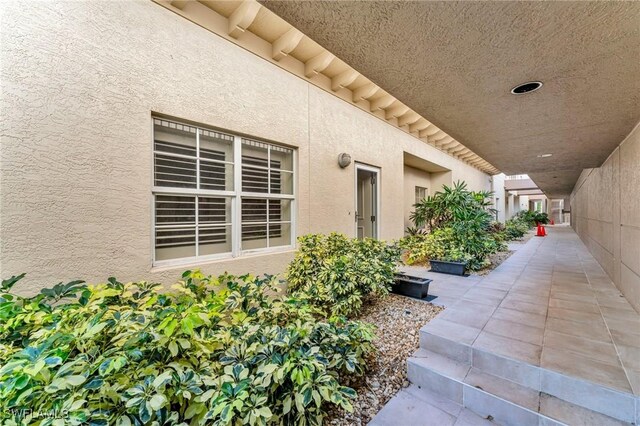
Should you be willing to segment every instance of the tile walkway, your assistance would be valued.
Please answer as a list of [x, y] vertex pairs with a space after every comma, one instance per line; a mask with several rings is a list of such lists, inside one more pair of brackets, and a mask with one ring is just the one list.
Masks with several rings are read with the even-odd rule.
[[640, 395], [640, 316], [620, 293], [571, 228], [558, 226], [548, 228], [548, 237], [533, 238], [526, 243], [511, 245], [517, 251], [502, 264], [486, 276], [457, 277], [428, 272], [424, 268], [406, 267], [404, 272], [434, 279], [429, 292], [434, 296], [433, 303], [443, 305], [448, 308], [428, 325], [430, 333], [550, 370], [626, 393]]

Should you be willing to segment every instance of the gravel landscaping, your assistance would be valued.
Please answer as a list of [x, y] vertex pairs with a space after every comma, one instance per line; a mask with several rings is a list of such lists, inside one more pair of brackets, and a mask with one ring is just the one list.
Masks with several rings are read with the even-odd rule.
[[432, 304], [393, 294], [385, 298], [366, 303], [358, 319], [373, 324], [377, 327], [375, 345], [379, 351], [370, 362], [370, 370], [362, 377], [355, 378], [344, 383], [358, 391], [358, 398], [353, 402], [354, 412], [348, 413], [338, 409], [333, 409], [325, 420], [326, 425], [366, 425], [385, 404], [391, 398], [403, 387], [408, 386], [405, 360], [419, 348], [419, 330], [444, 308]]

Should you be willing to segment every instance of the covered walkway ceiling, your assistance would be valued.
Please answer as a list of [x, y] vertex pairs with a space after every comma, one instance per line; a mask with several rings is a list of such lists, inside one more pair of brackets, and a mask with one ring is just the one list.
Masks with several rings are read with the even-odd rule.
[[[527, 173], [549, 197], [566, 197], [571, 191], [582, 169], [599, 166], [640, 120], [640, 2], [502, 2], [306, 1], [300, 0], [284, 1], [264, 0], [263, 4], [369, 78], [381, 87], [506, 174]], [[510, 94], [511, 87], [532, 80], [541, 80], [545, 86], [535, 92], [517, 96]], [[544, 154], [554, 154], [549, 157], [537, 157]]]

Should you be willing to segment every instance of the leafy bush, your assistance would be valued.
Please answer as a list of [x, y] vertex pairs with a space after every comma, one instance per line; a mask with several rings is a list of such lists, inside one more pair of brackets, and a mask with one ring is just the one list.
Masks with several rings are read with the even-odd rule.
[[530, 227], [536, 226], [537, 223], [544, 224], [549, 224], [549, 219], [547, 213], [539, 212], [528, 210], [522, 210], [517, 213], [514, 217], [515, 220], [520, 221], [526, 223]]
[[475, 222], [488, 229], [496, 210], [491, 207], [492, 191], [469, 191], [465, 182], [458, 181], [451, 187], [445, 185], [442, 191], [426, 198], [414, 205], [415, 210], [411, 213], [410, 218], [414, 223], [416, 227], [425, 227], [430, 230], [449, 226], [455, 222]]
[[286, 275], [289, 291], [295, 295], [302, 294], [328, 315], [352, 315], [360, 310], [364, 298], [369, 295], [385, 296], [389, 290], [389, 285], [393, 282], [400, 254], [399, 248], [374, 239], [352, 239], [340, 234], [334, 233], [328, 235], [310, 234], [299, 238], [299, 251], [289, 266]]
[[476, 270], [489, 265], [488, 256], [507, 247], [503, 244], [502, 226], [493, 220], [495, 210], [490, 207], [492, 193], [487, 191], [469, 191], [465, 182], [456, 182], [453, 187], [444, 186], [443, 191], [426, 198], [416, 205], [411, 217], [417, 227], [425, 226], [431, 231], [428, 236], [421, 238], [415, 230], [411, 236], [403, 238], [402, 247], [408, 250], [406, 259], [410, 263], [422, 262], [428, 259], [467, 262], [467, 269]]
[[505, 229], [503, 233], [506, 240], [514, 240], [522, 238], [529, 230], [530, 228], [529, 224], [520, 220], [514, 219], [508, 219], [505, 224]]
[[466, 224], [459, 222], [450, 227], [437, 229], [422, 237], [405, 237], [401, 242], [401, 246], [407, 250], [406, 259], [407, 264], [423, 263], [431, 259], [466, 263], [466, 268], [470, 270], [478, 270], [489, 265], [488, 256], [505, 248], [501, 240], [494, 235], [486, 232], [479, 232]]
[[[153, 425], [321, 424], [327, 404], [335, 404], [348, 410], [355, 391], [340, 384], [340, 375], [364, 372], [365, 358], [373, 351], [371, 327], [360, 322], [337, 320], [326, 322], [315, 319], [315, 309], [299, 298], [277, 296], [278, 282], [272, 277], [233, 276], [205, 277], [197, 271], [187, 271], [169, 293], [159, 293], [157, 284], [142, 282], [123, 284], [112, 278], [105, 284], [86, 286], [79, 282], [60, 285], [31, 298], [23, 298], [10, 293], [11, 288], [22, 276], [3, 281], [0, 291], [0, 419], [2, 424]], [[65, 420], [37, 417], [37, 413], [56, 414]]]
[[407, 249], [406, 259], [406, 263], [410, 265], [417, 263], [422, 263], [432, 259], [447, 261], [468, 263], [471, 256], [465, 253], [455, 237], [453, 228], [442, 228], [421, 236], [417, 236], [413, 238], [407, 237], [401, 240], [401, 246]]

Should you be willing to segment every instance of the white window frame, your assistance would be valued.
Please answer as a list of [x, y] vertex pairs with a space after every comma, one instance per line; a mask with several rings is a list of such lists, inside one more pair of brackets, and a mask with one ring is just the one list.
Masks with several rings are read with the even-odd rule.
[[[152, 267], [166, 267], [190, 265], [194, 265], [221, 260], [227, 260], [250, 255], [277, 253], [294, 249], [296, 240], [297, 218], [297, 194], [298, 152], [295, 148], [254, 138], [245, 137], [226, 130], [218, 130], [209, 126], [193, 124], [188, 124], [183, 120], [153, 116], [151, 118], [151, 184], [152, 188], [151, 205], [151, 233]], [[196, 180], [199, 187], [200, 151], [200, 130], [217, 131], [233, 136], [233, 191], [184, 188], [174, 188], [155, 185], [155, 127], [153, 122], [157, 119], [196, 127], [196, 160]], [[198, 241], [198, 205], [196, 201], [195, 213], [196, 219], [195, 232], [196, 256], [162, 260], [156, 260], [156, 195], [191, 195], [196, 196], [230, 198], [231, 204], [230, 223], [219, 224], [222, 226], [231, 226], [231, 252], [207, 255], [198, 255], [199, 246]], [[292, 156], [293, 194], [277, 194], [242, 191], [242, 139], [253, 140], [269, 145], [291, 149]], [[290, 220], [279, 223], [290, 223], [290, 244], [281, 246], [269, 247], [269, 232], [267, 231], [267, 247], [247, 250], [242, 250], [242, 214], [241, 209], [242, 201], [244, 197], [252, 198], [290, 200]], [[268, 164], [270, 165], [270, 150], [268, 150]], [[268, 180], [272, 175], [268, 173]]]
[[424, 190], [424, 197], [418, 200], [416, 196], [415, 203], [416, 204], [418, 203], [428, 196], [428, 189], [429, 188], [418, 185], [415, 185], [415, 191], [413, 192], [418, 192], [418, 190]]

